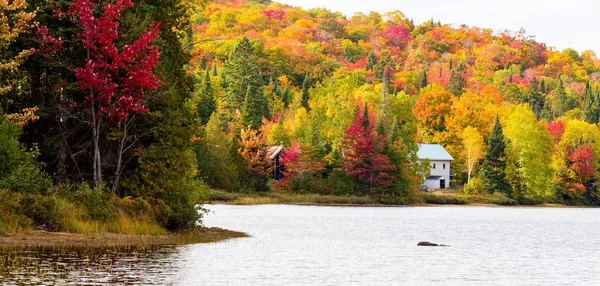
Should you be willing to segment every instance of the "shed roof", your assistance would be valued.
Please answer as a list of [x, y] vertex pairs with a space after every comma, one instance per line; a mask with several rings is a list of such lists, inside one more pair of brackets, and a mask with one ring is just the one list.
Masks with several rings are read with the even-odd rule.
[[447, 160], [451, 161], [455, 159], [440, 145], [438, 144], [419, 144], [420, 146], [419, 150], [417, 154], [419, 158], [419, 159], [440, 160]]
[[283, 146], [281, 145], [279, 146], [271, 146], [267, 148], [267, 153], [266, 155], [269, 160], [273, 160], [283, 149]]

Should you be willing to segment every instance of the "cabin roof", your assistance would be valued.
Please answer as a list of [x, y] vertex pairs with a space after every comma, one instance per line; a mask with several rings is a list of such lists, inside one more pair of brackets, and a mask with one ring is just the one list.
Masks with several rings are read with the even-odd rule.
[[419, 159], [440, 160], [447, 161], [451, 161], [455, 159], [440, 145], [438, 144], [419, 144], [420, 148], [417, 154], [419, 158]]
[[283, 149], [283, 146], [281, 145], [277, 146], [273, 146], [267, 147], [267, 151], [266, 155], [269, 160], [273, 160]]

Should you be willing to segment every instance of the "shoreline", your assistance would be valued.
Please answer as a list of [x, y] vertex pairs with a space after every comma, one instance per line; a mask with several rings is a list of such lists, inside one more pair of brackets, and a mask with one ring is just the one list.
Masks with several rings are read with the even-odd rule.
[[311, 206], [350, 207], [456, 207], [460, 206], [469, 207], [497, 207], [520, 208], [598, 208], [598, 206], [572, 205], [551, 203], [537, 204], [520, 204], [516, 201], [502, 196], [492, 195], [473, 195], [451, 194], [420, 193], [414, 198], [412, 203], [403, 203], [379, 201], [376, 198], [368, 196], [350, 196], [307, 194], [291, 194], [275, 193], [271, 192], [267, 193], [243, 194], [228, 193], [219, 191], [212, 196], [205, 199], [205, 204], [244, 205], [288, 205]]
[[213, 201], [204, 205], [220, 205], [243, 206], [270, 205], [279, 205], [302, 206], [340, 207], [344, 207], [385, 208], [418, 207], [430, 207], [434, 208], [439, 207], [484, 207], [507, 208], [572, 208], [591, 209], [600, 208], [596, 206], [577, 206], [553, 204], [531, 205], [509, 205], [487, 204], [478, 203], [460, 204], [427, 204], [423, 203], [403, 205], [385, 204], [353, 204], [331, 203], [332, 204], [324, 203], [295, 203], [291, 202], [269, 203], [254, 203], [242, 204], [225, 201]]
[[109, 233], [100, 233], [86, 234], [61, 232], [29, 231], [0, 235], [0, 250], [17, 248], [60, 247], [144, 247], [193, 244], [196, 243], [212, 243], [219, 242], [235, 238], [250, 237], [246, 233], [217, 228], [207, 228], [203, 227], [189, 232], [179, 233], [173, 233], [157, 235], [144, 235]]

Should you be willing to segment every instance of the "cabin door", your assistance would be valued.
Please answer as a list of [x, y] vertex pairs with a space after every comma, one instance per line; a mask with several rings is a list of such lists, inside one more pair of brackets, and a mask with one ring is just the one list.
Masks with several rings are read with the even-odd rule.
[[445, 189], [446, 187], [446, 180], [442, 179], [441, 181], [440, 179], [440, 187], [441, 189]]

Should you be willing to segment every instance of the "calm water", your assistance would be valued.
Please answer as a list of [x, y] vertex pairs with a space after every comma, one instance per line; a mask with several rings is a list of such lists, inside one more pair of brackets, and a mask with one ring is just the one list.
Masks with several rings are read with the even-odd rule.
[[[41, 284], [98, 283], [181, 285], [598, 285], [600, 281], [600, 209], [489, 208], [485, 207], [440, 207], [368, 208], [295, 206], [272, 205], [256, 206], [237, 206], [215, 205], [209, 207], [212, 211], [205, 219], [204, 224], [248, 232], [252, 237], [211, 244], [201, 244], [130, 253], [115, 252], [91, 259], [72, 254], [46, 255], [41, 259], [39, 254], [22, 254], [20, 260], [32, 261], [25, 267], [0, 271], [0, 279], [4, 279], [4, 283]], [[417, 242], [424, 240], [451, 245], [451, 247], [416, 247]]]

